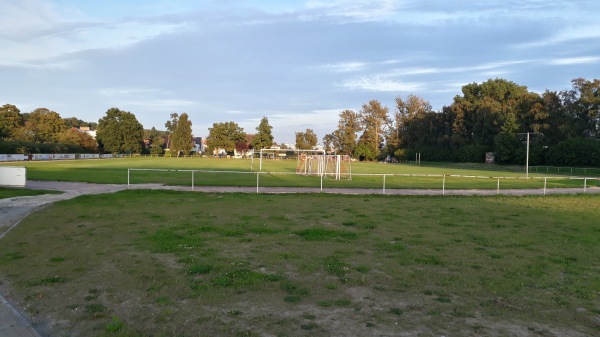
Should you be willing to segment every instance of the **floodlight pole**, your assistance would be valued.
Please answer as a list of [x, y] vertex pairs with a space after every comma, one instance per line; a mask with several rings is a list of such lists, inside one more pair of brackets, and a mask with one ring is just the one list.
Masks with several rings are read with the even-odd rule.
[[539, 132], [529, 132], [525, 133], [518, 133], [521, 134], [525, 134], [527, 135], [526, 146], [526, 177], [528, 180], [529, 176], [529, 161], [530, 135], [535, 134], [543, 134]]

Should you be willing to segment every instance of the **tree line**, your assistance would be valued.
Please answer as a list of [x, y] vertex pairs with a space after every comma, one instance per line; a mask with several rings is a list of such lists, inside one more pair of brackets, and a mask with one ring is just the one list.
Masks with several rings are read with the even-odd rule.
[[392, 116], [388, 108], [375, 99], [365, 103], [360, 111], [345, 110], [341, 112], [337, 129], [322, 139], [326, 149], [368, 160], [394, 159], [403, 160], [415, 158], [415, 153], [419, 153], [427, 161], [484, 162], [487, 151], [494, 153], [496, 162], [502, 164], [521, 164], [525, 162], [527, 133], [530, 137], [530, 163], [534, 165], [544, 164], [561, 165], [600, 165], [600, 80], [588, 80], [579, 78], [572, 81], [572, 88], [558, 92], [546, 90], [542, 95], [530, 91], [525, 87], [504, 79], [491, 79], [480, 84], [473, 83], [462, 86], [462, 95], [455, 96], [452, 103], [439, 111], [433, 111], [429, 102], [417, 96], [397, 97], [395, 101], [395, 111]]
[[[572, 81], [572, 88], [560, 91], [549, 91], [539, 94], [530, 91], [525, 87], [504, 79], [491, 79], [480, 84], [472, 83], [462, 87], [462, 94], [455, 96], [452, 103], [435, 112], [428, 101], [415, 95], [395, 98], [394, 112], [377, 100], [372, 100], [362, 105], [361, 111], [344, 110], [339, 113], [339, 121], [336, 129], [322, 138], [325, 149], [331, 153], [347, 154], [362, 160], [411, 160], [418, 152], [425, 161], [483, 162], [487, 152], [494, 153], [496, 163], [504, 164], [522, 164], [525, 160], [525, 141], [528, 134], [530, 139], [530, 164], [575, 165], [600, 166], [600, 79], [590, 80], [579, 78]], [[162, 154], [167, 148], [178, 155], [189, 153], [192, 147], [192, 123], [187, 114], [173, 113], [165, 124], [166, 131], [145, 130], [132, 113], [111, 107], [97, 123], [88, 123], [73, 117], [62, 119], [58, 113], [42, 107], [29, 113], [21, 113], [15, 105], [5, 104], [0, 109], [0, 152], [15, 153], [39, 152], [40, 144], [55, 146], [49, 152], [71, 152], [144, 153]], [[252, 139], [248, 140], [243, 128], [233, 121], [214, 123], [206, 139], [209, 153], [219, 149], [228, 152], [267, 148], [275, 144], [267, 117], [263, 116]], [[318, 138], [311, 128], [295, 133], [297, 149], [309, 149], [317, 145]], [[75, 129], [83, 126], [97, 130], [96, 139]], [[13, 152], [7, 152], [7, 144], [11, 144]]]

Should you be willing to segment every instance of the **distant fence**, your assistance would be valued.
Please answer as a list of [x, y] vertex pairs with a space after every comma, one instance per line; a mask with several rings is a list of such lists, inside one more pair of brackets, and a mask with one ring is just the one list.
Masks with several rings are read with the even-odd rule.
[[[503, 177], [427, 174], [352, 174], [352, 181], [344, 181], [329, 179], [322, 175], [318, 177], [310, 177], [303, 184], [296, 181], [290, 186], [289, 182], [277, 178], [274, 184], [272, 180], [267, 183], [262, 182], [265, 178], [286, 175], [298, 175], [293, 172], [262, 172], [199, 170], [159, 169], [148, 169], [128, 168], [127, 179], [128, 188], [132, 185], [153, 182], [163, 183], [168, 182], [172, 184], [190, 186], [192, 190], [200, 185], [196, 181], [204, 174], [231, 175], [248, 175], [255, 176], [255, 185], [249, 184], [249, 179], [240, 185], [227, 185], [231, 187], [242, 187], [255, 189], [256, 193], [269, 188], [278, 188], [280, 192], [284, 193], [286, 188], [291, 192], [298, 191], [299, 188], [307, 188], [317, 192], [332, 191], [342, 189], [359, 189], [379, 194], [399, 194], [398, 191], [407, 190], [436, 190], [442, 195], [450, 193], [454, 190], [485, 190], [489, 194], [500, 194], [504, 191], [519, 189], [524, 190], [538, 190], [542, 195], [562, 189], [584, 193], [588, 192], [592, 188], [600, 193], [600, 177]], [[132, 174], [139, 172], [159, 172], [157, 180], [152, 181], [139, 177], [137, 182], [132, 182]], [[421, 179], [422, 181], [400, 187], [399, 179], [403, 180], [416, 179]], [[186, 175], [178, 180], [168, 178], [168, 173], [177, 173]], [[204, 184], [201, 186], [223, 186], [216, 181], [214, 184]], [[355, 181], [365, 179], [363, 182]]]
[[18, 154], [0, 154], [0, 162], [17, 161], [39, 161], [62, 160], [87, 159], [99, 159], [112, 158], [123, 157], [123, 155], [103, 154], [32, 154], [28, 155]]
[[545, 166], [530, 166], [529, 169], [530, 172], [543, 173], [561, 174], [576, 175], [582, 175], [586, 176], [587, 175], [600, 176], [600, 168], [589, 168], [567, 167]]

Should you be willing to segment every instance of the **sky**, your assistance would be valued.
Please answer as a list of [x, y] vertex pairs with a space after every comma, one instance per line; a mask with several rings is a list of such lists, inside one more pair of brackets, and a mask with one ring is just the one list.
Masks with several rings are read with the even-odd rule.
[[362, 104], [377, 99], [394, 113], [395, 99], [413, 94], [428, 100], [436, 111], [451, 104], [463, 85], [501, 77], [539, 93], [571, 89], [571, 80], [581, 77], [591, 80], [600, 77], [600, 0], [306, 0], [302, 1], [270, 0], [259, 1], [241, 0], [0, 0], [0, 104], [14, 104], [24, 113], [43, 107], [57, 112], [63, 117], [76, 117], [88, 122], [97, 122], [112, 106], [133, 113], [144, 127], [162, 130], [171, 113], [187, 113], [192, 122], [194, 136], [205, 137], [213, 123], [234, 121], [248, 133], [255, 133], [262, 116], [267, 117], [277, 143], [295, 143], [295, 132], [312, 129], [320, 139], [335, 130], [342, 110], [360, 111]]

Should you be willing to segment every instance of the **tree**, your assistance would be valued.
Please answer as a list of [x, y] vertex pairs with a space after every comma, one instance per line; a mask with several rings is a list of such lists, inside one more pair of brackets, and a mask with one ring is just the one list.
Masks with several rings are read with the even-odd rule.
[[[362, 126], [359, 114], [349, 109], [340, 112], [339, 117], [338, 128], [331, 134], [326, 135], [324, 138], [324, 143], [330, 143], [332, 148], [336, 150], [337, 153], [341, 154], [352, 155], [356, 147], [357, 143], [358, 132], [362, 131]], [[328, 141], [325, 141], [326, 137]]]
[[252, 140], [251, 145], [254, 149], [259, 149], [270, 148], [273, 144], [274, 138], [272, 134], [272, 126], [270, 126], [267, 117], [263, 117], [260, 123], [256, 129], [258, 131]]
[[14, 139], [15, 134], [18, 128], [22, 126], [23, 122], [23, 119], [20, 113], [20, 111], [16, 106], [9, 104], [4, 104], [0, 109], [0, 139], [10, 140]]
[[389, 108], [381, 105], [381, 103], [377, 100], [372, 100], [367, 103], [362, 105], [362, 109], [359, 113], [364, 132], [363, 133], [359, 140], [359, 144], [363, 147], [369, 148], [369, 150], [361, 150], [361, 153], [369, 153], [369, 160], [377, 159], [372, 156], [374, 153], [376, 158], [379, 156], [382, 148], [386, 129], [390, 122], [388, 116]]
[[61, 133], [58, 138], [58, 141], [63, 144], [70, 144], [79, 146], [84, 149], [90, 152], [95, 152], [97, 149], [97, 143], [95, 139], [90, 135], [86, 133], [74, 128], [70, 128]]
[[596, 79], [591, 81], [581, 78], [572, 80], [572, 89], [561, 92], [561, 96], [566, 115], [570, 117], [567, 132], [570, 137], [588, 137], [600, 140], [600, 80]]
[[177, 122], [175, 123], [175, 127], [170, 137], [171, 141], [170, 151], [176, 151], [178, 158], [181, 153], [185, 154], [189, 154], [193, 146], [192, 141], [192, 122], [188, 118], [187, 113], [182, 113], [179, 117]]
[[233, 122], [226, 122], [222, 123], [213, 123], [213, 127], [209, 129], [209, 134], [206, 139], [209, 152], [212, 151], [222, 149], [229, 153], [233, 152], [237, 143], [245, 140], [245, 133], [243, 128], [239, 127], [237, 123]]
[[296, 148], [301, 150], [304, 149], [304, 150], [309, 149], [313, 149], [313, 147], [317, 145], [318, 140], [317, 136], [313, 131], [312, 129], [306, 129], [306, 131], [304, 132], [297, 132], [295, 133], [296, 137]]
[[150, 144], [151, 148], [150, 149], [150, 153], [153, 155], [160, 155], [164, 153], [165, 140], [164, 137], [157, 135], [151, 135], [150, 138]]
[[180, 116], [176, 113], [172, 113], [170, 116], [171, 120], [170, 120], [165, 123], [165, 127], [166, 127], [169, 134], [168, 133], [168, 138], [166, 146], [167, 150], [171, 148], [172, 141], [171, 138], [174, 131], [176, 130], [178, 121]]
[[112, 153], [141, 153], [143, 141], [144, 131], [143, 127], [137, 120], [134, 114], [115, 108], [110, 108], [104, 117], [99, 120], [96, 138], [102, 151]]
[[25, 123], [25, 129], [33, 134], [33, 138], [35, 142], [57, 142], [61, 133], [63, 133], [67, 128], [64, 121], [59, 114], [46, 108], [38, 108], [29, 114], [27, 121]]

